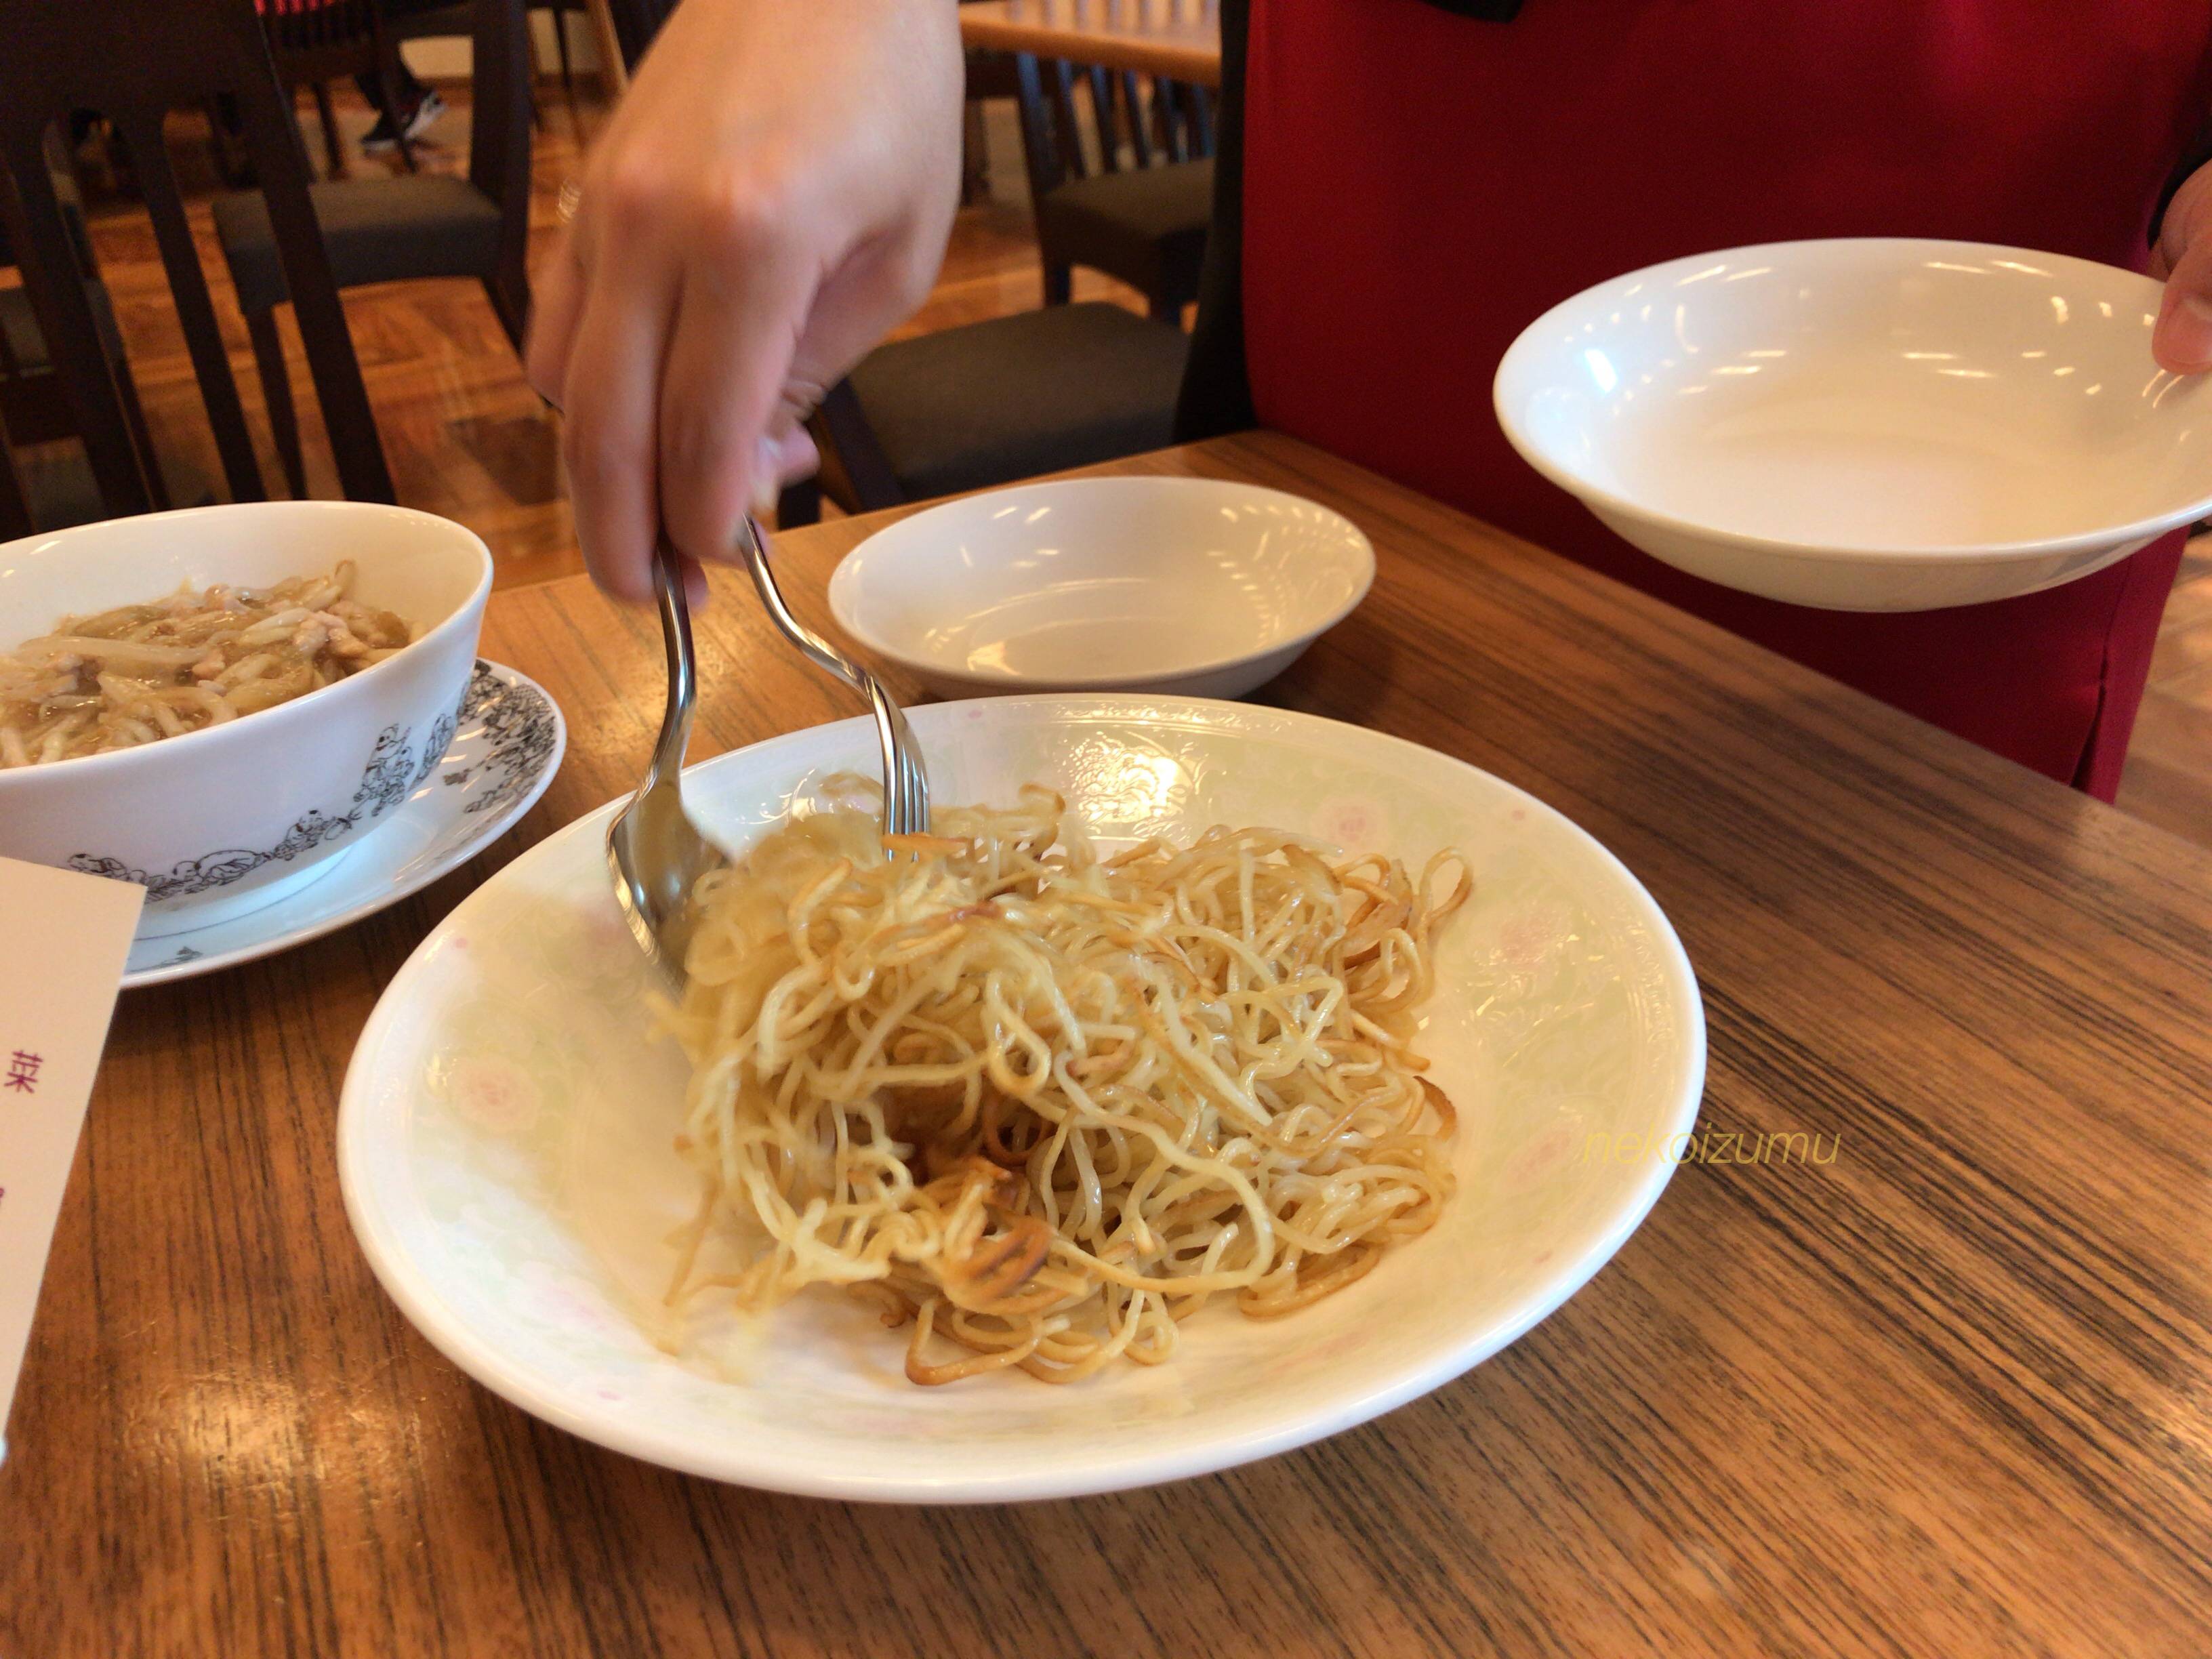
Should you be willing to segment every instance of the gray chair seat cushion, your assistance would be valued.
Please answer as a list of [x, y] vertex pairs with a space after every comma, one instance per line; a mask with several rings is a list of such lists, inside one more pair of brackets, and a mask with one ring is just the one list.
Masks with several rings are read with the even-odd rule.
[[51, 361], [27, 291], [21, 286], [0, 289], [0, 338], [4, 338], [7, 357], [0, 362], [0, 373], [5, 373], [9, 362], [21, 374], [41, 374], [51, 368]]
[[[53, 366], [27, 290], [20, 286], [0, 289], [0, 336], [4, 336], [8, 357], [0, 360], [0, 377], [7, 374], [10, 362], [16, 371], [27, 376], [47, 373]], [[96, 329], [113, 359], [120, 363], [125, 356], [108, 291], [96, 278], [87, 282], [86, 292]]]
[[[435, 276], [487, 276], [496, 265], [501, 224], [500, 209], [484, 193], [464, 179], [437, 175], [316, 182], [309, 189], [339, 288], [385, 281]], [[265, 311], [289, 297], [264, 199], [258, 191], [220, 197], [212, 206], [215, 227], [245, 312]]]
[[1188, 342], [1182, 331], [1103, 302], [1054, 307], [933, 333], [878, 348], [849, 376], [860, 408], [902, 489], [912, 500], [951, 494], [1135, 453], [1169, 444]]
[[[57, 373], [27, 292], [20, 286], [0, 289], [0, 337], [4, 337], [7, 353], [0, 358], [0, 427], [5, 427], [7, 441], [17, 445], [40, 444], [76, 436], [76, 417]], [[111, 362], [124, 366], [127, 362], [107, 289], [96, 277], [83, 284], [98, 335]]]
[[1064, 184], [1048, 192], [1037, 212], [1040, 240], [1051, 256], [1106, 272], [1178, 306], [1194, 299], [1212, 216], [1215, 164], [1209, 159], [1103, 173]]
[[[33, 523], [41, 533], [104, 520], [111, 516], [88, 459], [78, 447], [46, 448], [38, 453], [19, 453], [16, 459], [18, 477]], [[170, 504], [174, 509], [210, 505], [216, 500], [208, 479], [187, 459], [163, 450], [156, 456]]]

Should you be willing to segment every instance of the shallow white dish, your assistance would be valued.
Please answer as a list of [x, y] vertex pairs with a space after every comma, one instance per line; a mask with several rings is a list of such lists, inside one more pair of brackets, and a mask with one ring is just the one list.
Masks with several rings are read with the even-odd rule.
[[1768, 245], [1677, 260], [1598, 284], [1533, 322], [1504, 356], [1494, 386], [1498, 418], [1519, 453], [1628, 540], [1661, 560], [1719, 583], [1796, 604], [1865, 611], [1929, 609], [1997, 599], [2056, 586], [2102, 568], [2212, 508], [2212, 395], [2204, 375], [2181, 379], [2156, 368], [2149, 347], [2161, 289], [2148, 277], [2077, 258], [1970, 243], [1870, 238]]
[[945, 502], [878, 531], [842, 559], [829, 586], [837, 625], [866, 650], [905, 665], [941, 696], [1067, 690], [1139, 690], [1222, 697], [1240, 696], [1281, 672], [1320, 635], [1359, 604], [1371, 582], [1375, 559], [1367, 537], [1341, 514], [1293, 495], [1246, 483], [1182, 477], [1133, 476], [1018, 485]]
[[513, 668], [478, 659], [458, 712], [458, 726], [442, 754], [426, 757], [409, 796], [395, 808], [387, 829], [318, 866], [309, 884], [245, 915], [204, 927], [137, 940], [129, 956], [122, 986], [130, 988], [196, 976], [302, 945], [384, 909], [453, 870], [504, 834], [541, 796], [556, 775], [565, 750], [565, 726], [556, 703], [535, 683]]
[[0, 649], [48, 631], [61, 617], [162, 599], [185, 583], [264, 586], [356, 562], [356, 598], [401, 616], [415, 627], [414, 641], [390, 659], [285, 704], [136, 749], [0, 771], [0, 854], [137, 882], [148, 889], [141, 938], [204, 927], [280, 901], [320, 872], [315, 867], [384, 828], [428, 757], [443, 755], [471, 671], [492, 565], [483, 542], [465, 527], [422, 512], [377, 504], [304, 500], [221, 506], [106, 520], [0, 545]]
[[[727, 1337], [719, 1353], [666, 1354], [647, 1336], [675, 1260], [667, 1237], [696, 1206], [695, 1179], [672, 1152], [687, 1071], [674, 1046], [645, 1041], [644, 966], [614, 906], [603, 859], [605, 808], [518, 858], [451, 913], [394, 979], [364, 1030], [343, 1089], [338, 1160], [349, 1219], [379, 1279], [423, 1334], [480, 1382], [547, 1421], [628, 1454], [702, 1475], [787, 1492], [884, 1501], [990, 1502], [1116, 1489], [1192, 1475], [1289, 1449], [1365, 1420], [1449, 1380], [1520, 1335], [1583, 1284], [1629, 1236], [1662, 1191], [1673, 1165], [1649, 1152], [1693, 1125], [1705, 1070], [1703, 1015], [1689, 963], [1655, 902], [1608, 853], [1555, 811], [1490, 775], [1411, 744], [1309, 716], [1218, 702], [1089, 695], [935, 705], [912, 712], [940, 800], [1009, 800], [1022, 781], [1045, 780], [1121, 836], [1258, 822], [1416, 857], [1455, 843], [1473, 857], [1479, 890], [1448, 935], [1424, 1043], [1461, 1112], [1460, 1193], [1433, 1232], [1395, 1252], [1358, 1285], [1286, 1320], [1258, 1322], [1211, 1308], [1188, 1322], [1175, 1361], [1057, 1388], [1004, 1372], [933, 1390], [904, 1380], [902, 1340], [855, 1298], [816, 1292]], [[732, 847], [746, 843], [823, 775], [873, 763], [872, 725], [854, 720], [726, 755], [686, 775], [687, 805]]]

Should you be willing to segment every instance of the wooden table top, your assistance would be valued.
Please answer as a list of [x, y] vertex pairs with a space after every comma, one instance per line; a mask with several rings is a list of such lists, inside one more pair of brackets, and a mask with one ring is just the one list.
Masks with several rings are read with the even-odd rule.
[[1158, 75], [1210, 88], [1219, 85], [1221, 51], [1218, 0], [981, 0], [959, 6], [962, 38], [966, 45]]
[[[333, 1122], [343, 1068], [380, 988], [438, 916], [524, 847], [635, 781], [661, 697], [657, 627], [571, 580], [494, 598], [483, 647], [546, 684], [572, 722], [564, 770], [519, 830], [465, 868], [377, 918], [267, 962], [125, 996], [65, 1204], [0, 1486], [0, 1651], [10, 1656], [1008, 1656], [1881, 1655], [2203, 1655], [2212, 1538], [2212, 857], [1656, 604], [1290, 441], [1262, 434], [1109, 467], [1249, 478], [1305, 493], [1352, 515], [1377, 546], [1371, 597], [1263, 699], [1406, 735], [1490, 769], [1565, 811], [1620, 853], [1673, 916], [1703, 979], [1712, 1039], [1706, 1128], [1837, 1137], [1827, 1164], [1688, 1164], [1614, 1262], [1536, 1330], [1456, 1383], [1336, 1439], [1240, 1470], [1150, 1492], [1013, 1508], [927, 1511], [781, 1498], [665, 1473], [548, 1428], [477, 1386], [430, 1349], [380, 1291], [349, 1235], [337, 1192]], [[749, 597], [727, 578], [703, 617], [700, 755], [856, 711], [846, 695], [775, 641]], [[855, 520], [784, 538], [794, 606], [821, 618], [825, 572], [872, 522]]]

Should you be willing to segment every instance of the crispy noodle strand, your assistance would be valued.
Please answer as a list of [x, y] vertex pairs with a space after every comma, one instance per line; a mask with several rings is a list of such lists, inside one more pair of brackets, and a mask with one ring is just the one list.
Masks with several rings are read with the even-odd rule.
[[[887, 1324], [911, 1324], [905, 1371], [917, 1384], [1013, 1366], [1051, 1382], [1077, 1380], [1120, 1358], [1157, 1364], [1175, 1352], [1177, 1322], [1218, 1296], [1255, 1318], [1288, 1314], [1362, 1277], [1392, 1245], [1425, 1231], [1451, 1194], [1451, 1107], [1413, 1048], [1417, 1011], [1432, 988], [1436, 932], [1473, 887], [1463, 857], [1440, 852], [1419, 875], [1379, 855], [1333, 863], [1322, 848], [1271, 830], [1214, 828], [1187, 848], [1154, 841], [1102, 860], [1057, 794], [1032, 786], [1015, 810], [939, 810], [933, 836], [903, 838], [890, 859], [871, 817], [843, 808], [796, 819], [769, 835], [741, 864], [704, 878], [684, 1000], [665, 1018], [694, 1063], [687, 1125], [677, 1145], [706, 1183], [670, 1299], [726, 1289], [743, 1310], [765, 1312], [810, 1285], [842, 1285], [880, 1304]], [[705, 1278], [693, 1265], [710, 1229], [738, 1245], [742, 1269]]]

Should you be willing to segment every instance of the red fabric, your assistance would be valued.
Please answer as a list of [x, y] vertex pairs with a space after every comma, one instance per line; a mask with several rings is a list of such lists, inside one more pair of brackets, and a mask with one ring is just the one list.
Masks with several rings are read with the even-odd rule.
[[1243, 286], [1249, 376], [1260, 418], [1655, 593], [2057, 778], [2110, 799], [2147, 674], [2151, 641], [2180, 554], [2179, 534], [2094, 577], [2021, 599], [1930, 613], [1870, 616], [1808, 611], [1723, 590], [1656, 563], [1619, 539], [1512, 453], [1491, 410], [1493, 370], [1518, 330], [1552, 305], [1604, 278], [1666, 258], [1769, 240], [1856, 235], [1953, 237], [2039, 248], [2141, 269], [2148, 214], [2206, 106], [2212, 10], [2197, 0], [1529, 0], [1510, 25], [1468, 20], [1416, 0], [1254, 0], [1247, 69]]

